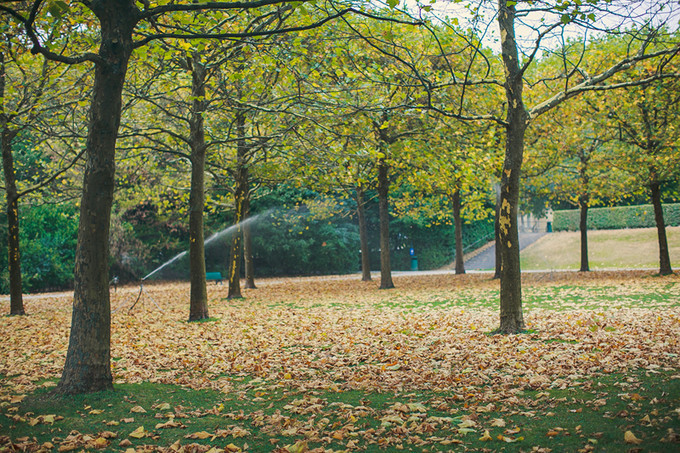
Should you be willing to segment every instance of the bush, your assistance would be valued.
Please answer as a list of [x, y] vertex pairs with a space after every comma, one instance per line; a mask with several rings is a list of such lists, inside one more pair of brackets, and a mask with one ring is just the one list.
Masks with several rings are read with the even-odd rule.
[[[604, 229], [647, 228], [656, 226], [653, 207], [649, 205], [601, 208], [591, 208], [588, 212], [588, 228], [593, 230]], [[553, 227], [554, 231], [577, 231], [579, 227], [579, 210], [560, 210], [554, 212]], [[680, 226], [680, 204], [663, 204], [665, 222], [667, 226]]]
[[74, 205], [43, 205], [30, 207], [22, 210], [20, 229], [20, 238], [23, 291], [39, 291], [68, 288], [72, 288], [78, 227], [78, 210]]
[[276, 214], [268, 214], [252, 224], [253, 257], [257, 276], [287, 275], [336, 274], [356, 272], [359, 267], [359, 239], [358, 228], [352, 223], [327, 220], [321, 221], [302, 216], [292, 216]]

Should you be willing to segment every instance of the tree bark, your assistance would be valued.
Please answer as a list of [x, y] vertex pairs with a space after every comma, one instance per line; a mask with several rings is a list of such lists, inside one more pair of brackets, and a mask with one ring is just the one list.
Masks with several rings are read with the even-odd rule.
[[8, 264], [10, 295], [10, 315], [24, 315], [25, 313], [23, 302], [20, 251], [18, 201], [19, 199], [16, 184], [12, 151], [11, 146], [11, 132], [7, 130], [6, 124], [1, 133], [2, 139], [2, 155], [5, 180], [5, 188], [7, 205], [6, 210], [7, 215], [8, 237]]
[[237, 151], [235, 175], [235, 188], [234, 192], [235, 204], [235, 214], [234, 223], [236, 230], [232, 237], [232, 242], [229, 269], [229, 280], [228, 299], [242, 298], [240, 283], [242, 248], [243, 231], [242, 224], [245, 218], [244, 216], [245, 200], [248, 189], [248, 173], [246, 162], [247, 145], [245, 141], [245, 113], [239, 110], [236, 115], [237, 147]]
[[109, 255], [109, 228], [114, 188], [115, 164], [115, 149], [120, 121], [122, 100], [121, 96], [133, 43], [132, 34], [138, 15], [133, 2], [120, 0], [114, 1], [87, 3], [101, 23], [99, 56], [103, 61], [96, 64], [86, 147], [86, 162], [82, 193], [74, 278], [74, 299], [69, 344], [63, 372], [56, 391], [67, 394], [84, 393], [106, 390], [113, 388], [110, 364], [110, 312], [108, 259]]
[[500, 30], [503, 62], [506, 76], [504, 86], [507, 98], [506, 143], [505, 156], [501, 178], [501, 201], [499, 218], [501, 251], [500, 324], [497, 333], [519, 333], [525, 328], [523, 316], [521, 289], [521, 278], [518, 229], [517, 221], [520, 181], [520, 174], [524, 148], [524, 138], [528, 120], [528, 116], [523, 101], [523, 83], [514, 31], [515, 7], [504, 0], [499, 0], [499, 10], [498, 19]]
[[[245, 222], [243, 225], [243, 250], [245, 270], [245, 288], [250, 289], [256, 289], [255, 279], [254, 278], [254, 264], [252, 248], [252, 232], [250, 222]], [[248, 188], [248, 193], [244, 201], [245, 205], [244, 210], [246, 219], [250, 218], [250, 193]]]
[[381, 278], [380, 289], [387, 289], [394, 288], [391, 273], [390, 251], [389, 230], [389, 207], [388, 203], [389, 189], [389, 166], [383, 157], [378, 160], [378, 188], [379, 206], [380, 228], [380, 240]]
[[3, 168], [5, 180], [5, 191], [7, 204], [6, 208], [8, 229], [8, 263], [10, 298], [10, 315], [25, 315], [23, 301], [20, 250], [18, 203], [19, 197], [17, 189], [12, 149], [12, 142], [16, 136], [16, 131], [10, 129], [4, 106], [5, 84], [6, 79], [4, 53], [0, 52], [0, 134]]
[[500, 205], [501, 207], [500, 187], [497, 188], [496, 195], [495, 217], [494, 224], [494, 230], [495, 252], [495, 270], [494, 274], [493, 279], [501, 279], [502, 258], [501, 251], [500, 228]]
[[579, 228], [580, 232], [581, 257], [580, 272], [586, 272], [590, 271], [589, 267], [588, 250], [588, 234], [587, 219], [589, 204], [589, 197], [585, 194], [579, 198], [580, 218]]
[[461, 201], [460, 190], [456, 190], [453, 195], [452, 199], [454, 220], [455, 236], [455, 274], [465, 274], [464, 258], [462, 229], [461, 206]]
[[205, 82], [206, 72], [205, 67], [201, 64], [199, 56], [195, 54], [191, 59], [190, 64], [192, 76], [192, 96], [193, 100], [190, 124], [191, 158], [192, 170], [190, 196], [190, 223], [189, 227], [190, 243], [190, 308], [189, 321], [195, 321], [209, 318], [207, 299], [204, 233], [204, 222], [203, 215], [205, 203], [205, 193], [204, 184], [206, 147], [203, 115], [206, 107], [205, 94]]
[[371, 281], [370, 251], [368, 241], [368, 233], [364, 201], [363, 188], [357, 184], [356, 191], [357, 212], [360, 238], [361, 261], [362, 277], [362, 281]]
[[670, 260], [662, 205], [661, 200], [661, 193], [660, 182], [653, 176], [650, 185], [651, 199], [654, 210], [657, 232], [659, 248], [660, 275], [669, 275], [673, 273]]

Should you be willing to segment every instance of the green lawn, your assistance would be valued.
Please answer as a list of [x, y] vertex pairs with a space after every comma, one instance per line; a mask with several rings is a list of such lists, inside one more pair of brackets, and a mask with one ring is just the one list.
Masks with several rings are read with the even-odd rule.
[[[257, 383], [243, 383], [238, 390], [229, 394], [157, 384], [123, 384], [116, 391], [66, 398], [48, 398], [44, 389], [27, 398], [0, 422], [0, 429], [13, 438], [13, 448], [30, 450], [89, 451], [153, 451], [156, 446], [178, 450], [181, 443], [187, 451], [263, 451], [297, 452], [363, 451], [374, 452], [395, 451], [440, 452], [449, 451], [582, 451], [625, 452], [639, 445], [646, 451], [668, 452], [677, 451], [679, 438], [677, 405], [680, 400], [680, 377], [663, 372], [650, 371], [582, 378], [577, 386], [507, 392], [482, 401], [476, 391], [410, 392], [311, 391], [258, 389]], [[0, 451], [12, 451], [6, 437]]]
[[[658, 242], [656, 229], [648, 228], [644, 229], [604, 230], [590, 231], [588, 235], [590, 269], [616, 269], [620, 268], [641, 269], [645, 268], [654, 269], [659, 267]], [[521, 256], [521, 264], [523, 270], [580, 269], [580, 232], [558, 232], [546, 235], [522, 251]], [[680, 265], [680, 227], [668, 227], [667, 232], [671, 263]]]
[[[447, 274], [396, 276], [394, 290], [378, 290], [376, 282], [359, 282], [355, 277], [264, 280], [242, 300], [224, 300], [225, 287], [209, 286], [210, 321], [186, 323], [188, 284], [149, 285], [146, 291], [158, 305], [143, 298], [133, 311], [117, 310], [112, 317], [112, 367], [116, 391], [60, 398], [48, 394], [58, 381], [68, 342], [71, 299], [60, 294], [27, 300], [30, 316], [0, 318], [0, 402], [0, 452], [20, 451], [229, 452], [325, 453], [342, 451], [395, 452], [475, 451], [482, 452], [679, 452], [680, 448], [680, 276], [657, 277], [652, 272], [530, 273], [522, 277], [526, 332], [518, 335], [490, 335], [498, 322], [498, 281], [484, 274], [457, 275]], [[129, 307], [139, 289], [130, 286], [112, 293], [112, 307]]]

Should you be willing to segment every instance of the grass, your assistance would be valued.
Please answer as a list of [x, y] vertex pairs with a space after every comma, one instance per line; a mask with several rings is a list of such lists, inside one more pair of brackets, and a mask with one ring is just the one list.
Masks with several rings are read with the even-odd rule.
[[[657, 231], [653, 227], [643, 229], [603, 230], [588, 231], [589, 252], [589, 262], [591, 270], [624, 268], [637, 269], [647, 268], [652, 269], [658, 268], [659, 264]], [[523, 270], [538, 270], [565, 269], [578, 270], [580, 266], [580, 232], [558, 232], [546, 235], [522, 251], [521, 256], [521, 265]], [[680, 227], [667, 227], [667, 234], [671, 263], [680, 263]]]
[[630, 431], [646, 451], [668, 452], [677, 451], [678, 404], [680, 400], [680, 376], [648, 371], [628, 374], [611, 374], [582, 379], [579, 386], [563, 388], [558, 384], [546, 390], [521, 391], [500, 395], [485, 406], [477, 406], [477, 396], [455, 392], [368, 392], [288, 391], [284, 387], [276, 392], [265, 391], [247, 382], [230, 394], [158, 384], [121, 384], [113, 391], [64, 398], [51, 396], [43, 389], [24, 399], [21, 404], [3, 405], [13, 408], [0, 422], [0, 432], [10, 434], [17, 448], [42, 446], [49, 450], [50, 445], [61, 443], [62, 449], [95, 450], [140, 449], [150, 445], [168, 447], [176, 443], [207, 445], [223, 451], [273, 451], [308, 451], [303, 448], [326, 450], [355, 450], [372, 452], [395, 451], [591, 451], [624, 452], [635, 446], [626, 442], [624, 433]]
[[[498, 325], [498, 282], [483, 274], [395, 276], [395, 290], [378, 290], [376, 282], [316, 278], [261, 281], [257, 290], [245, 290], [246, 300], [223, 301], [224, 288], [209, 287], [210, 322], [188, 323], [188, 284], [149, 285], [148, 290], [162, 311], [144, 297], [133, 312], [119, 311], [112, 315], [112, 366], [116, 391], [66, 397], [49, 397], [61, 371], [68, 342], [69, 299], [62, 296], [27, 299], [30, 316], [0, 318], [0, 352], [0, 451], [180, 451], [237, 451], [290, 453], [344, 451], [392, 452], [396, 451], [619, 452], [638, 451], [675, 452], [680, 446], [680, 276], [655, 277], [651, 271], [576, 273], [530, 273], [522, 276], [526, 333], [519, 335], [488, 335]], [[112, 307], [128, 306], [138, 289], [131, 287], [112, 292]]]

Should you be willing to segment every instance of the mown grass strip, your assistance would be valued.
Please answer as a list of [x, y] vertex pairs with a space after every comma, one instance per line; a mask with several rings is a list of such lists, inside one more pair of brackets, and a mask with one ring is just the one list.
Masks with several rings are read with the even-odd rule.
[[24, 397], [8, 397], [1, 403], [0, 450], [25, 449], [29, 451], [116, 450], [146, 446], [151, 449], [193, 444], [202, 452], [214, 447], [222, 451], [354, 451], [531, 451], [592, 451], [625, 452], [639, 447], [646, 451], [670, 452], [680, 450], [680, 376], [665, 372], [652, 372], [648, 370], [580, 379], [577, 386], [568, 387], [557, 381], [547, 388], [526, 391], [509, 389], [507, 393], [496, 397], [485, 395], [483, 388], [458, 388], [448, 392], [389, 392], [313, 390], [303, 391], [271, 386], [264, 380], [246, 380], [231, 394], [150, 383], [118, 385], [115, 391], [66, 397], [50, 396], [49, 386]]

